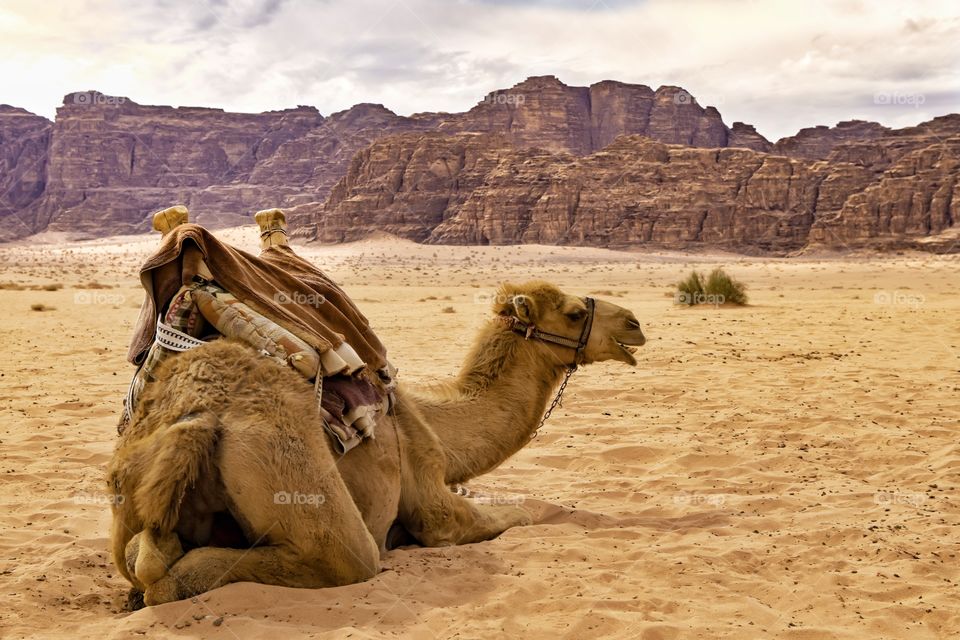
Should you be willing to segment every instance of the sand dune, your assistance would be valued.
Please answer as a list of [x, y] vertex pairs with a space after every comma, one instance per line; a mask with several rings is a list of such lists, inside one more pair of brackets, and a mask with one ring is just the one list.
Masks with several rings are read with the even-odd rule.
[[[957, 436], [960, 419], [960, 259], [921, 255], [794, 258], [787, 260], [629, 253], [554, 247], [427, 247], [386, 239], [300, 251], [340, 281], [374, 323], [406, 381], [431, 381], [430, 371], [454, 372], [486, 313], [488, 297], [499, 280], [544, 277], [571, 291], [607, 297], [635, 311], [649, 339], [636, 370], [615, 364], [593, 365], [574, 375], [564, 404], [531, 445], [502, 467], [470, 484], [472, 489], [525, 503], [537, 522], [486, 543], [451, 548], [395, 550], [383, 559], [384, 571], [370, 582], [327, 590], [297, 590], [250, 584], [232, 584], [196, 599], [129, 613], [123, 609], [127, 586], [106, 555], [109, 508], [102, 490], [103, 472], [113, 447], [117, 412], [132, 370], [123, 358], [141, 298], [135, 269], [156, 244], [155, 236], [0, 246], [0, 332], [4, 342], [0, 384], [2, 475], [0, 487], [0, 637], [102, 638], [198, 636], [214, 638], [548, 637], [699, 638], [944, 638], [960, 636], [960, 447]], [[749, 285], [752, 305], [741, 309], [674, 307], [670, 286], [693, 267], [708, 269], [719, 263]], [[257, 233], [246, 227], [221, 234], [252, 251]], [[437, 351], [424, 317], [453, 345]]]

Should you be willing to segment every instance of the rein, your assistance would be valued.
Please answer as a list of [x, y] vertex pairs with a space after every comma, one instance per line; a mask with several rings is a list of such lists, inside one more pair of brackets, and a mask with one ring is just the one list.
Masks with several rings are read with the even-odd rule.
[[578, 339], [574, 340], [564, 336], [541, 331], [531, 324], [527, 325], [514, 318], [512, 328], [514, 332], [524, 336], [526, 340], [534, 339], [574, 349], [574, 359], [572, 363], [565, 365], [565, 373], [564, 378], [551, 404], [544, 414], [539, 424], [530, 436], [531, 440], [537, 437], [539, 432], [556, 407], [562, 407], [562, 397], [570, 378], [582, 362], [583, 358], [583, 353], [589, 339], [595, 315], [595, 299], [585, 296], [584, 301], [587, 308], [587, 316]]

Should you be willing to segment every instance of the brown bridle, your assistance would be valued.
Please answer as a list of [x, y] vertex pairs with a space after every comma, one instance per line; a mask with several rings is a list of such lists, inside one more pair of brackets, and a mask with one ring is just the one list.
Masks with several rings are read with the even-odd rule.
[[539, 330], [532, 324], [526, 324], [514, 317], [513, 321], [512, 330], [528, 339], [534, 339], [566, 347], [574, 350], [574, 363], [565, 366], [570, 372], [575, 371], [582, 362], [585, 348], [589, 339], [595, 314], [595, 299], [586, 296], [583, 300], [587, 309], [587, 314], [579, 338], [575, 340], [567, 337]]
[[590, 297], [584, 297], [584, 302], [587, 308], [587, 315], [579, 337], [577, 340], [539, 330], [532, 324], [528, 325], [513, 317], [512, 330], [528, 339], [534, 339], [574, 349], [574, 360], [572, 364], [565, 365], [565, 376], [550, 406], [544, 414], [538, 426], [529, 437], [532, 439], [537, 437], [538, 433], [557, 406], [562, 406], [562, 397], [571, 376], [582, 362], [584, 351], [590, 336], [595, 314], [595, 300]]

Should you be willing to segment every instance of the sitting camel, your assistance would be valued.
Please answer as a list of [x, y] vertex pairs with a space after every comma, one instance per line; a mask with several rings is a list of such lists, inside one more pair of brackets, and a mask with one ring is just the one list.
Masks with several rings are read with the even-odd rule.
[[542, 281], [501, 287], [493, 304], [494, 317], [481, 331], [457, 378], [419, 391], [399, 386], [394, 410], [378, 421], [375, 438], [338, 457], [320, 421], [312, 387], [303, 377], [241, 343], [224, 338], [166, 360], [145, 390], [128, 429], [122, 434], [110, 466], [108, 483], [115, 494], [112, 552], [117, 568], [144, 596], [145, 604], [157, 604], [190, 597], [239, 580], [307, 588], [343, 585], [368, 579], [379, 572], [380, 554], [391, 548], [391, 532], [401, 528], [423, 546], [439, 546], [488, 541], [512, 526], [531, 524], [530, 515], [519, 506], [475, 503], [448, 488], [494, 469], [531, 440], [558, 385], [577, 365], [614, 360], [635, 366], [634, 349], [646, 341], [634, 314], [611, 303], [569, 295]]

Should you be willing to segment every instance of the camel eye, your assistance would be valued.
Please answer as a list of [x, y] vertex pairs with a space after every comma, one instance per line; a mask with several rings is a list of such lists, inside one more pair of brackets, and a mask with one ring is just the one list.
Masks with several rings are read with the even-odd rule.
[[582, 320], [586, 316], [586, 311], [582, 310], [577, 310], [565, 314], [569, 320], [574, 322]]

